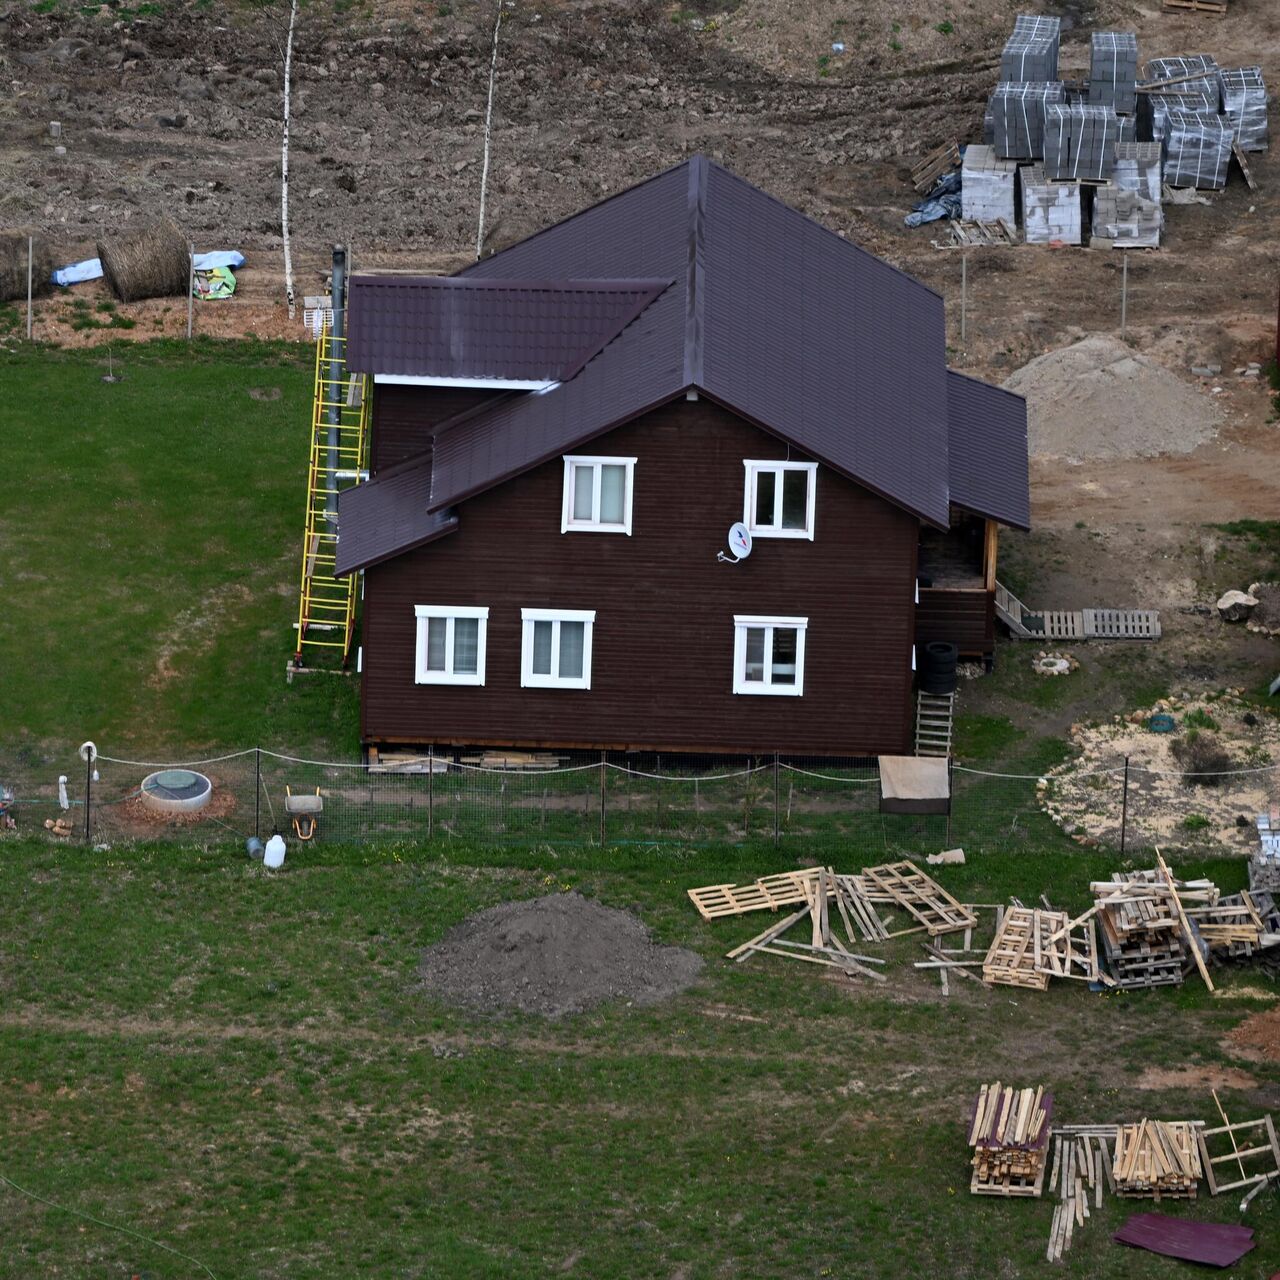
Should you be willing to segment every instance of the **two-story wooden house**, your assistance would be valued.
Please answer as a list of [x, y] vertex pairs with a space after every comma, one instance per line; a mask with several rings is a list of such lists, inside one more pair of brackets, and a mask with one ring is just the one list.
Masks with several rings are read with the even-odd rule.
[[[947, 370], [942, 299], [926, 286], [698, 156], [448, 278], [356, 275], [349, 290], [348, 365], [372, 378], [371, 479], [341, 497], [337, 571], [364, 573], [362, 711], [365, 742], [816, 754], [894, 754], [911, 750], [916, 643], [953, 638], [967, 654], [991, 656], [996, 524], [1029, 524], [1025, 408], [1019, 397]], [[736, 561], [725, 539], [735, 522], [750, 530], [752, 552]]]

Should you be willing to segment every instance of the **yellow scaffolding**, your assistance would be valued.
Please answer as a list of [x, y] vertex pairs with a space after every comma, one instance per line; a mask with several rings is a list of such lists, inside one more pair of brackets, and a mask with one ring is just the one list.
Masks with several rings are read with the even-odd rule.
[[335, 577], [337, 537], [337, 494], [367, 478], [368, 400], [365, 375], [348, 375], [345, 360], [345, 338], [334, 337], [325, 327], [317, 342], [304, 538], [300, 586], [295, 664], [300, 666], [304, 649], [339, 650], [345, 665], [353, 643], [357, 595], [357, 574]]

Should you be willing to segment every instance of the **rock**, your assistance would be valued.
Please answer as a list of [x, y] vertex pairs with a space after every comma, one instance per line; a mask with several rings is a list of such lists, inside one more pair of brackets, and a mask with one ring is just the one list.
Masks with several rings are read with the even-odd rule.
[[1239, 590], [1229, 590], [1220, 597], [1216, 607], [1221, 618], [1227, 622], [1235, 622], [1246, 621], [1259, 602], [1255, 596]]
[[1210, 377], [1215, 376], [1221, 373], [1221, 366], [1214, 364], [1205, 364], [1201, 365], [1192, 365], [1191, 372], [1196, 375], [1202, 377]]

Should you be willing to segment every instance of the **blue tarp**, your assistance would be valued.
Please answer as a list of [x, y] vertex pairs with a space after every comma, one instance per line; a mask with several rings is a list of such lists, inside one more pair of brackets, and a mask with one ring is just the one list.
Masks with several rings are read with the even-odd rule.
[[[53, 284], [65, 286], [100, 278], [103, 274], [100, 259], [92, 258], [55, 270], [52, 274]], [[218, 267], [238, 268], [245, 263], [244, 255], [238, 251], [211, 251], [194, 255], [194, 267], [196, 271], [211, 270]]]
[[925, 199], [913, 207], [913, 212], [903, 220], [908, 227], [915, 227], [943, 218], [954, 219], [961, 216], [961, 172], [953, 169], [939, 178]]

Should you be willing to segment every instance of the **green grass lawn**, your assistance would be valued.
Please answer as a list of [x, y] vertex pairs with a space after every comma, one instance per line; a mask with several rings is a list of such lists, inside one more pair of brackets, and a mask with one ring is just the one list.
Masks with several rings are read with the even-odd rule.
[[257, 342], [156, 343], [118, 348], [114, 367], [124, 381], [104, 384], [105, 353], [25, 348], [0, 353], [0, 438], [5, 444], [4, 499], [0, 506], [4, 599], [0, 617], [0, 652], [4, 657], [0, 751], [44, 759], [52, 746], [94, 738], [105, 753], [199, 751], [255, 744], [354, 753], [359, 746], [355, 681], [319, 676], [286, 688], [283, 669], [292, 651], [301, 545], [312, 372], [309, 349]]
[[[771, 847], [571, 850], [396, 845], [299, 849], [275, 876], [226, 847], [140, 847], [125, 854], [7, 840], [0, 861], [0, 1173], [37, 1194], [172, 1245], [227, 1277], [862, 1277], [1017, 1277], [1040, 1273], [1053, 1209], [1049, 1200], [1000, 1203], [968, 1195], [964, 1127], [971, 1094], [987, 1079], [1049, 1086], [1062, 1122], [1214, 1117], [1208, 1089], [1143, 1081], [1147, 1069], [1225, 1066], [1224, 1033], [1264, 1003], [1210, 996], [1192, 979], [1182, 989], [1106, 997], [1062, 981], [1043, 994], [954, 982], [950, 1000], [909, 962], [920, 954], [913, 937], [887, 944], [887, 987], [867, 990], [767, 956], [735, 966], [722, 953], [761, 928], [760, 916], [706, 925], [688, 904], [685, 888], [779, 869]], [[645, 1009], [615, 1005], [557, 1022], [461, 1014], [414, 988], [419, 949], [486, 904], [570, 887], [639, 913], [662, 941], [694, 947], [707, 961], [700, 984], [667, 1004]], [[0, 1188], [0, 1277], [197, 1276], [192, 1264]], [[1102, 853], [979, 853], [938, 875], [962, 900], [1085, 903], [1088, 881], [1116, 865]], [[1110, 1244], [1109, 1232], [1151, 1203], [1111, 1201], [1080, 1231], [1059, 1275], [1142, 1279], [1173, 1274], [1169, 1261]], [[1259, 1115], [1278, 1096], [1280, 1066], [1241, 1061], [1250, 1076], [1219, 1092], [1234, 1119]], [[1280, 1267], [1273, 1200], [1250, 1210], [1260, 1245], [1235, 1274], [1261, 1277]], [[1204, 1197], [1174, 1213], [1235, 1222], [1235, 1197]], [[1179, 868], [1237, 888], [1244, 870], [1237, 861]], [[1225, 987], [1267, 985], [1252, 973], [1217, 971]], [[858, 853], [814, 847], [843, 868], [861, 865]]]

